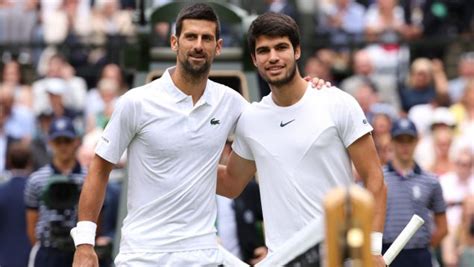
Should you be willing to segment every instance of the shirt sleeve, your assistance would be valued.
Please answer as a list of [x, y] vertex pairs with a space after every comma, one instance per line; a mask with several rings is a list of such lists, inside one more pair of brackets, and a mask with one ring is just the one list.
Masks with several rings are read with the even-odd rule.
[[430, 205], [433, 212], [437, 214], [446, 212], [446, 204], [443, 197], [443, 194], [441, 186], [439, 182], [437, 182], [433, 184], [434, 188], [433, 190], [432, 199]]
[[339, 90], [338, 94], [336, 96], [338, 99], [337, 105], [334, 106], [332, 113], [335, 119], [339, 135], [343, 142], [345, 147], [348, 147], [359, 138], [373, 130], [360, 106], [356, 100], [352, 96], [338, 89], [330, 89], [333, 90]]
[[242, 116], [237, 122], [234, 141], [232, 145], [232, 148], [235, 153], [241, 157], [245, 159], [254, 161], [254, 157], [248, 142], [245, 137], [245, 128], [246, 130], [244, 119]]
[[130, 94], [125, 94], [120, 98], [108, 123], [102, 135], [99, 140], [95, 151], [97, 155], [114, 164], [117, 164], [125, 150], [138, 131], [139, 117], [139, 107]]
[[24, 196], [25, 206], [30, 209], [38, 209], [39, 205], [40, 191], [36, 183], [34, 183], [35, 180], [31, 177], [27, 180], [24, 191]]

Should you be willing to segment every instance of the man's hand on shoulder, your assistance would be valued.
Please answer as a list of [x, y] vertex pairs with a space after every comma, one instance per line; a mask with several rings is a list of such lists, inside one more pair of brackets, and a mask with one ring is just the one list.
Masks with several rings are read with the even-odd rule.
[[74, 256], [73, 267], [98, 267], [98, 258], [93, 246], [85, 244], [76, 247], [76, 250]]
[[328, 88], [333, 86], [332, 85], [330, 82], [329, 82], [319, 78], [315, 77], [313, 78], [309, 76], [305, 76], [303, 79], [311, 83], [312, 87], [317, 89], [318, 90], [322, 89], [326, 87]]

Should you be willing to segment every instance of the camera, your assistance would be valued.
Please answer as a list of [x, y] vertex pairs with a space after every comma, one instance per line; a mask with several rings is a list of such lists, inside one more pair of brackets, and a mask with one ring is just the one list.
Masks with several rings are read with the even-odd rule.
[[55, 215], [49, 220], [50, 236], [50, 240], [51, 246], [64, 251], [74, 251], [75, 247], [72, 239], [69, 233], [76, 223], [77, 220], [76, 209], [79, 198], [81, 185], [79, 185], [66, 176], [56, 175], [51, 177], [42, 194], [42, 200], [47, 208], [54, 211]]

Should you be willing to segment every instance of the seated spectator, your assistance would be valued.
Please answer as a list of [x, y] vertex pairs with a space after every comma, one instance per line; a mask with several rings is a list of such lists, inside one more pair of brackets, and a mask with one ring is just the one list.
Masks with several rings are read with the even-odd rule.
[[[118, 97], [128, 90], [128, 86], [125, 80], [124, 75], [122, 71], [118, 65], [112, 63], [104, 66], [97, 81], [100, 82], [100, 80], [108, 80], [112, 81], [117, 84], [118, 88], [116, 93]], [[87, 106], [86, 104], [85, 110], [86, 118], [90, 115], [95, 113], [100, 112], [104, 109], [103, 101], [99, 92], [99, 88], [91, 88], [87, 93], [86, 100]]]
[[408, 112], [414, 106], [420, 104], [427, 104], [437, 99], [440, 105], [445, 106], [449, 104], [449, 98], [447, 90], [447, 80], [442, 63], [439, 59], [430, 60], [426, 58], [418, 58], [411, 64], [410, 73], [406, 83], [399, 88], [399, 92], [402, 106], [404, 112]]
[[422, 168], [429, 170], [436, 173], [440, 174], [453, 167], [453, 165], [450, 159], [450, 147], [455, 144], [451, 144], [456, 141], [454, 139], [454, 131], [456, 123], [452, 114], [447, 107], [436, 107], [429, 116], [425, 119], [429, 121], [429, 126], [427, 131], [425, 131], [424, 135], [420, 135], [420, 140], [415, 151], [415, 158]]
[[458, 260], [457, 245], [458, 241], [457, 232], [462, 223], [462, 204], [466, 197], [470, 195], [474, 195], [474, 174], [473, 170], [474, 154], [469, 147], [463, 147], [454, 154], [453, 160], [455, 165], [454, 170], [444, 174], [439, 177], [440, 182], [443, 190], [443, 196], [447, 204], [448, 235], [442, 243], [442, 258], [445, 266], [458, 266]]
[[366, 16], [365, 30], [368, 39], [374, 41], [381, 41], [385, 43], [397, 44], [402, 36], [406, 33], [406, 24], [403, 9], [398, 5], [396, 0], [377, 0], [376, 3], [369, 6]]
[[33, 104], [32, 91], [31, 87], [26, 84], [23, 78], [21, 71], [21, 66], [19, 62], [14, 60], [12, 60], [4, 64], [0, 81], [0, 85], [1, 84], [6, 87], [10, 87], [13, 89], [15, 97], [15, 104], [21, 105], [31, 109]]
[[370, 57], [366, 50], [362, 49], [354, 52], [352, 56], [352, 68], [353, 74], [342, 81], [339, 86], [341, 89], [354, 96], [354, 93], [360, 85], [374, 82], [373, 80], [374, 72], [373, 65]]
[[404, 17], [403, 9], [398, 5], [396, 0], [378, 0], [369, 6], [365, 18], [365, 31], [367, 40], [375, 43], [367, 45], [366, 50], [370, 55], [374, 68], [374, 72], [383, 84], [380, 89], [383, 100], [398, 108], [400, 104], [398, 95], [396, 90], [398, 80], [406, 75], [405, 70], [408, 69], [409, 59], [409, 46], [400, 44], [406, 28], [406, 24]]
[[457, 125], [456, 133], [458, 137], [465, 138], [472, 138], [474, 135], [474, 79], [467, 82], [462, 98], [456, 103], [450, 107], [451, 112], [454, 114]]
[[37, 10], [38, 0], [0, 0], [0, 45], [12, 44], [1, 56], [5, 58], [11, 58], [13, 54], [19, 54], [18, 59], [23, 63], [29, 63], [31, 59], [29, 49], [13, 45], [18, 43], [25, 44], [31, 43], [34, 30], [36, 28], [37, 18]]
[[316, 13], [316, 32], [319, 34], [327, 35], [332, 45], [335, 46], [337, 51], [350, 49], [348, 45], [352, 42], [359, 42], [363, 40], [365, 7], [354, 0], [335, 0], [337, 1], [323, 3], [320, 9], [321, 12]]
[[465, 89], [467, 88], [467, 84], [469, 80], [474, 80], [474, 51], [472, 52], [463, 53], [459, 59], [458, 66], [457, 77], [449, 81], [448, 90], [452, 103], [456, 103], [461, 100]]
[[35, 131], [35, 118], [31, 110], [21, 105], [15, 104], [14, 97], [14, 93], [13, 88], [2, 86], [0, 84], [0, 105], [4, 115], [6, 119], [5, 118], [4, 130], [7, 135], [13, 138], [19, 139], [23, 139], [29, 143], [34, 135]]
[[365, 114], [368, 121], [371, 122], [373, 121], [373, 118], [376, 114], [381, 113], [385, 114], [391, 118], [389, 119], [394, 119], [398, 117], [397, 112], [391, 105], [384, 103], [379, 100], [379, 94], [376, 88], [372, 84], [368, 83], [369, 84], [363, 84], [359, 86], [354, 93], [354, 97], [358, 102]]
[[299, 19], [297, 10], [295, 6], [290, 2], [286, 0], [265, 0], [266, 8], [265, 12], [270, 12], [281, 13], [287, 15], [291, 17], [296, 21], [298, 22]]
[[332, 51], [327, 49], [322, 49], [317, 51], [314, 55], [307, 59], [304, 66], [304, 75], [312, 77], [317, 77], [326, 81], [330, 82], [335, 86], [335, 81], [332, 73], [332, 69], [333, 64], [332, 59], [326, 60], [334, 55]]
[[89, 1], [85, 0], [62, 0], [62, 4], [58, 8], [54, 8], [42, 17], [44, 37], [44, 41], [48, 44], [54, 44], [67, 43], [71, 45], [81, 42], [89, 35], [91, 30], [90, 17], [90, 5], [83, 5]]
[[48, 83], [50, 78], [62, 79], [65, 85], [64, 92], [64, 106], [78, 111], [84, 111], [87, 86], [84, 79], [75, 75], [75, 70], [67, 61], [64, 57], [58, 54], [53, 54], [48, 61], [45, 77], [34, 82], [32, 86], [33, 87], [34, 105], [33, 105], [36, 115], [46, 112], [48, 112], [50, 105], [46, 89]]
[[[89, 104], [97, 107], [95, 112], [86, 115], [87, 124], [86, 129], [87, 132], [94, 130], [96, 128], [104, 129], [110, 118], [114, 109], [117, 100], [119, 96], [119, 86], [115, 80], [107, 79], [101, 79], [98, 84], [98, 88], [95, 93], [99, 95], [95, 99], [96, 103], [88, 102]], [[88, 92], [92, 94], [92, 91]]]
[[[91, 34], [90, 39], [93, 44], [100, 45], [110, 44], [118, 47], [123, 42], [123, 38], [133, 36], [135, 33], [135, 28], [132, 21], [132, 11], [128, 10], [123, 10], [121, 9], [119, 0], [99, 0], [95, 2], [94, 10], [91, 17]], [[88, 62], [93, 64], [101, 62], [106, 59], [108, 51], [104, 48], [99, 48], [93, 50], [89, 56]]]

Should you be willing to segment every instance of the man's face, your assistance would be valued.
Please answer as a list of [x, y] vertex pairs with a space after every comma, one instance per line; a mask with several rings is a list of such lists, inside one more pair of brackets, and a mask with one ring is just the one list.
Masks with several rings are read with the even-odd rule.
[[418, 139], [416, 137], [409, 135], [401, 135], [394, 137], [392, 140], [394, 156], [401, 161], [405, 161], [404, 162], [412, 160], [417, 143]]
[[177, 64], [181, 66], [184, 71], [193, 76], [200, 76], [208, 73], [215, 56], [220, 54], [222, 43], [222, 39], [216, 40], [216, 23], [210, 21], [202, 20], [187, 19], [183, 21], [181, 33], [179, 37], [173, 35], [171, 38], [171, 46], [173, 50], [177, 52]]
[[53, 152], [53, 158], [54, 158], [60, 161], [65, 161], [70, 160], [76, 157], [76, 151], [79, 145], [79, 140], [76, 138], [62, 137], [58, 137], [48, 142]]
[[301, 52], [298, 46], [295, 51], [288, 37], [275, 37], [261, 36], [256, 39], [255, 50], [255, 55], [252, 55], [253, 62], [263, 79], [267, 81], [271, 85], [280, 86], [288, 83], [296, 76], [296, 60], [300, 59]]

